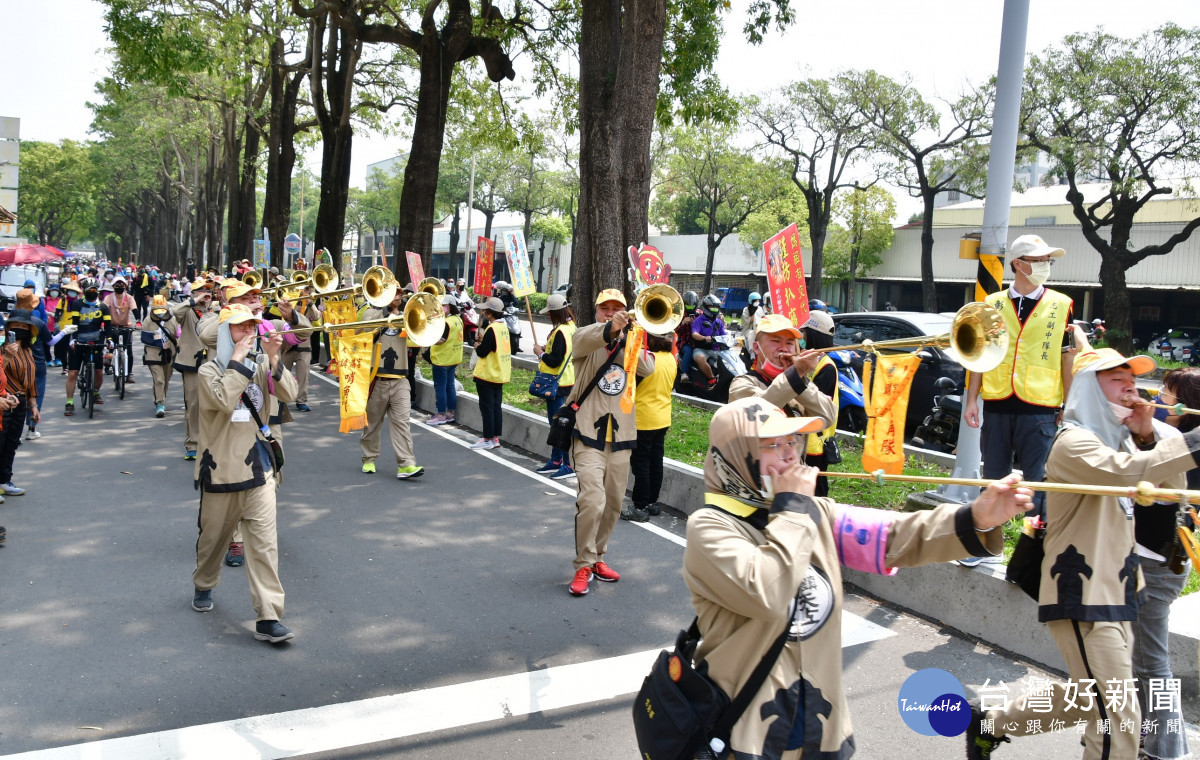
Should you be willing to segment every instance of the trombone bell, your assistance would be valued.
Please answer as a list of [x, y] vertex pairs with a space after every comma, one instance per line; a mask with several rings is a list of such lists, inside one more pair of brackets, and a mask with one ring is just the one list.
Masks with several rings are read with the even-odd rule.
[[634, 306], [634, 317], [638, 324], [648, 333], [661, 336], [672, 334], [685, 317], [682, 297], [673, 287], [663, 284], [655, 284], [645, 287], [637, 296]]
[[428, 292], [433, 294], [440, 300], [446, 293], [445, 287], [443, 283], [439, 278], [433, 277], [428, 277], [420, 281], [416, 288], [416, 292]]
[[1004, 360], [1008, 349], [1009, 337], [1000, 313], [988, 304], [980, 302], [972, 302], [959, 309], [953, 320], [950, 333], [943, 337], [948, 338], [948, 347], [960, 364], [967, 370], [980, 373], [993, 369]]
[[399, 284], [393, 273], [384, 266], [372, 266], [364, 275], [361, 286], [363, 298], [373, 307], [383, 309], [392, 303], [399, 288]]
[[403, 311], [404, 329], [408, 343], [423, 347], [432, 346], [441, 339], [445, 328], [445, 316], [440, 302], [440, 298], [429, 292], [419, 292], [410, 297]]
[[257, 270], [252, 270], [243, 274], [241, 280], [246, 284], [253, 288], [260, 288], [262, 284], [262, 277]]
[[314, 269], [310, 279], [315, 292], [319, 294], [335, 290], [338, 288], [339, 280], [338, 274], [331, 264], [323, 264]]

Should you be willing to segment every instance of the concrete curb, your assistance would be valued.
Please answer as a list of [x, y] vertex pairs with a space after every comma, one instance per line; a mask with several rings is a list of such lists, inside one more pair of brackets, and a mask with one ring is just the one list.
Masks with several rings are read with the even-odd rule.
[[[901, 577], [889, 578], [844, 568], [844, 579], [883, 601], [927, 617], [1050, 668], [1065, 672], [1065, 665], [1045, 626], [1038, 624], [1036, 604], [1017, 587], [1004, 581], [1004, 565], [985, 563], [971, 569], [948, 563], [901, 569]], [[1172, 607], [1170, 623], [1170, 652], [1174, 676], [1182, 680], [1184, 695], [1193, 697], [1200, 693], [1200, 664], [1196, 655], [1200, 638], [1200, 593], [1179, 599]], [[665, 458], [661, 502], [686, 516], [703, 505], [704, 490], [702, 469]], [[551, 451], [545, 442], [549, 424], [544, 416], [503, 405], [503, 441], [540, 457], [548, 457]], [[462, 391], [457, 397], [456, 423], [478, 431], [483, 426], [477, 396]], [[417, 408], [430, 411], [436, 407], [432, 382], [421, 377], [416, 384]], [[954, 459], [940, 453], [922, 451], [920, 455], [951, 467]]]

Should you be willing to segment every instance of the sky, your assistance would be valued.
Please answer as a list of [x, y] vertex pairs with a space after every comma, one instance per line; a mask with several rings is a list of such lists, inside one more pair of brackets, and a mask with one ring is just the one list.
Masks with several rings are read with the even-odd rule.
[[[953, 98], [967, 82], [980, 82], [996, 72], [1003, 1], [889, 0], [793, 0], [798, 21], [784, 33], [772, 32], [761, 46], [752, 47], [740, 39], [745, 0], [734, 0], [717, 66], [719, 78], [735, 93], [763, 92], [809, 76], [827, 76], [847, 68], [873, 69], [897, 79], [911, 78], [926, 97]], [[0, 19], [4, 19], [5, 73], [0, 91], [0, 116], [21, 117], [21, 139], [45, 140], [88, 139], [91, 114], [85, 103], [95, 98], [94, 84], [106, 74], [109, 62], [101, 3], [90, 0], [0, 0]], [[1091, 31], [1099, 25], [1114, 33], [1131, 37], [1169, 21], [1187, 27], [1200, 26], [1200, 2], [1192, 0], [1030, 0], [1026, 53], [1039, 52], [1071, 33]], [[407, 136], [356, 135], [352, 156], [352, 183], [364, 185], [367, 165], [409, 151]], [[320, 163], [319, 149], [310, 153], [309, 163]], [[909, 205], [901, 202], [901, 215], [907, 218]]]

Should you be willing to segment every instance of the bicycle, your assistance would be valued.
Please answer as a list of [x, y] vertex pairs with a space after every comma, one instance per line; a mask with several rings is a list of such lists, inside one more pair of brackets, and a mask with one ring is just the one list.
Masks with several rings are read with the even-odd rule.
[[126, 342], [132, 332], [132, 328], [116, 328], [116, 338], [112, 341], [114, 359], [113, 366], [115, 387], [117, 391], [119, 399], [124, 400], [127, 376], [132, 372], [129, 366], [128, 346]]
[[81, 364], [78, 380], [78, 390], [80, 391], [81, 403], [88, 412], [89, 419], [93, 417], [95, 408], [94, 395], [96, 391], [94, 387], [96, 367], [95, 352], [103, 347], [103, 343], [76, 343], [76, 348], [86, 349], [86, 358]]

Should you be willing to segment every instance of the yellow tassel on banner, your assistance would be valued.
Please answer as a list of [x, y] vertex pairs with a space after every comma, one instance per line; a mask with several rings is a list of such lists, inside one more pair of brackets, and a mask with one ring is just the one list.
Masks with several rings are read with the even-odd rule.
[[[880, 354], [874, 357], [877, 367], [867, 373], [867, 382], [863, 385], [870, 391], [865, 403], [865, 410], [869, 418], [862, 459], [862, 465], [865, 472], [880, 470], [893, 475], [902, 473], [905, 459], [903, 447], [903, 436], [909, 393], [913, 377], [922, 360], [914, 353], [886, 356]], [[871, 365], [865, 362], [864, 367]]]
[[626, 385], [620, 401], [620, 406], [623, 413], [628, 414], [633, 413], [636, 383], [636, 372], [638, 360], [641, 351], [645, 333], [641, 326], [635, 324], [628, 333], [624, 358], [624, 367], [626, 374]]

